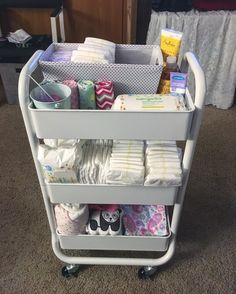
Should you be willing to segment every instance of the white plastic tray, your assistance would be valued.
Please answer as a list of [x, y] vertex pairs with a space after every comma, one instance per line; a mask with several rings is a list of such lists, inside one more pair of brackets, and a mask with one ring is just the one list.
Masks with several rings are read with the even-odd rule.
[[91, 110], [73, 110], [63, 109], [57, 110], [39, 109], [35, 109], [31, 102], [29, 108], [37, 138], [47, 138], [51, 139], [55, 138], [68, 139], [74, 138], [85, 139], [137, 139], [182, 140], [187, 139], [188, 132], [191, 126], [192, 116], [195, 108], [189, 94], [187, 94], [185, 99], [189, 110], [176, 112], [170, 112], [147, 111], [143, 112], [135, 111]]
[[89, 235], [67, 236], [57, 234], [62, 249], [73, 249], [96, 250], [121, 250], [144, 251], [165, 251], [167, 250], [171, 234], [171, 232], [169, 235], [164, 237], [147, 236], [106, 236], [94, 235], [96, 236]]
[[94, 203], [107, 204], [111, 203], [124, 204], [144, 204], [149, 205], [153, 204], [174, 205], [176, 198], [178, 187], [158, 187], [136, 186], [131, 186], [101, 185], [96, 185], [74, 184], [63, 184], [51, 183], [46, 185], [48, 194], [52, 203], [61, 203], [65, 202], [70, 203]]

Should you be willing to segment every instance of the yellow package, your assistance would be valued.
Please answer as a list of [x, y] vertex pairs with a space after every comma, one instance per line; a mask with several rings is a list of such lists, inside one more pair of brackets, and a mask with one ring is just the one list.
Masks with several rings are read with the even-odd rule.
[[174, 56], [178, 57], [179, 52], [183, 33], [181, 32], [176, 31], [168, 29], [162, 29], [161, 32], [161, 49], [163, 54], [163, 58], [165, 62], [167, 57], [168, 56]]

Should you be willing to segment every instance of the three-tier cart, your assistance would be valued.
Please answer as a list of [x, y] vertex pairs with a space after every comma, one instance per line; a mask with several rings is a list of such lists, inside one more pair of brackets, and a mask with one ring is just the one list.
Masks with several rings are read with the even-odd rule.
[[[75, 110], [61, 109], [57, 110], [35, 109], [30, 100], [29, 95], [31, 86], [30, 75], [34, 75], [39, 69], [39, 61], [44, 51], [37, 51], [23, 68], [20, 75], [19, 84], [19, 101], [35, 165], [40, 184], [51, 232], [52, 247], [55, 254], [61, 261], [67, 264], [62, 270], [63, 276], [77, 276], [80, 265], [90, 264], [113, 265], [124, 265], [141, 266], [139, 273], [140, 278], [151, 277], [160, 267], [171, 259], [175, 250], [177, 232], [182, 210], [185, 193], [201, 122], [206, 88], [204, 74], [196, 58], [193, 53], [188, 52], [183, 56], [182, 66], [192, 71], [195, 82], [195, 97], [193, 101], [188, 89], [186, 93], [186, 101], [189, 111], [181, 112], [161, 112], [155, 111], [145, 112], [125, 111]], [[162, 140], [185, 141], [185, 146], [182, 158], [183, 181], [181, 187], [163, 187], [102, 185], [49, 183], [45, 182], [37, 155], [38, 147], [42, 138], [59, 139], [69, 139], [73, 138], [84, 139], [121, 139]], [[88, 235], [64, 236], [57, 233], [53, 207], [54, 203], [90, 203], [107, 204], [111, 203], [124, 204], [160, 204], [174, 207], [170, 222], [169, 235], [164, 237], [142, 236], [112, 236]], [[92, 250], [150, 251], [164, 252], [162, 256], [157, 258], [99, 257], [69, 256], [64, 253], [63, 249]], [[67, 77], [76, 79], [76, 73]]]

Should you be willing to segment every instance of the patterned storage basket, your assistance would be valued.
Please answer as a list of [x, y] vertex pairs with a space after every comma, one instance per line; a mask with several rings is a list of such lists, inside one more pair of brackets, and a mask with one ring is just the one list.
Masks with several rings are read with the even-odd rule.
[[[115, 95], [126, 94], [141, 94], [156, 93], [163, 67], [163, 60], [161, 51], [158, 45], [116, 45], [116, 63], [112, 64], [95, 64], [67, 62], [58, 62], [50, 61], [50, 57], [55, 50], [63, 49], [72, 51], [77, 49], [80, 45], [75, 43], [52, 43], [42, 55], [39, 62], [41, 68], [45, 79], [50, 80], [66, 80], [70, 79], [77, 80], [92, 80], [96, 81], [101, 80], [111, 80], [114, 84]], [[150, 65], [151, 60], [155, 59], [158, 64]]]

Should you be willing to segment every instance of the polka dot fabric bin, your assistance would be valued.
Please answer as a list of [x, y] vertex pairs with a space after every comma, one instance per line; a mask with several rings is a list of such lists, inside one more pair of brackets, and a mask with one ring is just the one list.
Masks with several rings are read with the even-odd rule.
[[[52, 43], [42, 55], [39, 62], [41, 68], [45, 79], [50, 80], [66, 80], [70, 79], [75, 80], [92, 80], [96, 81], [101, 80], [108, 80], [113, 81], [115, 96], [122, 94], [149, 94], [156, 93], [162, 71], [162, 56], [159, 46], [155, 45], [116, 45], [116, 63], [112, 64], [99, 64], [77, 63], [69, 61], [61, 61], [55, 62], [51, 60], [50, 56], [57, 50], [61, 50], [72, 51], [77, 49], [80, 44], [70, 43]], [[154, 49], [158, 50], [158, 59], [161, 64], [153, 65], [149, 65]]]

